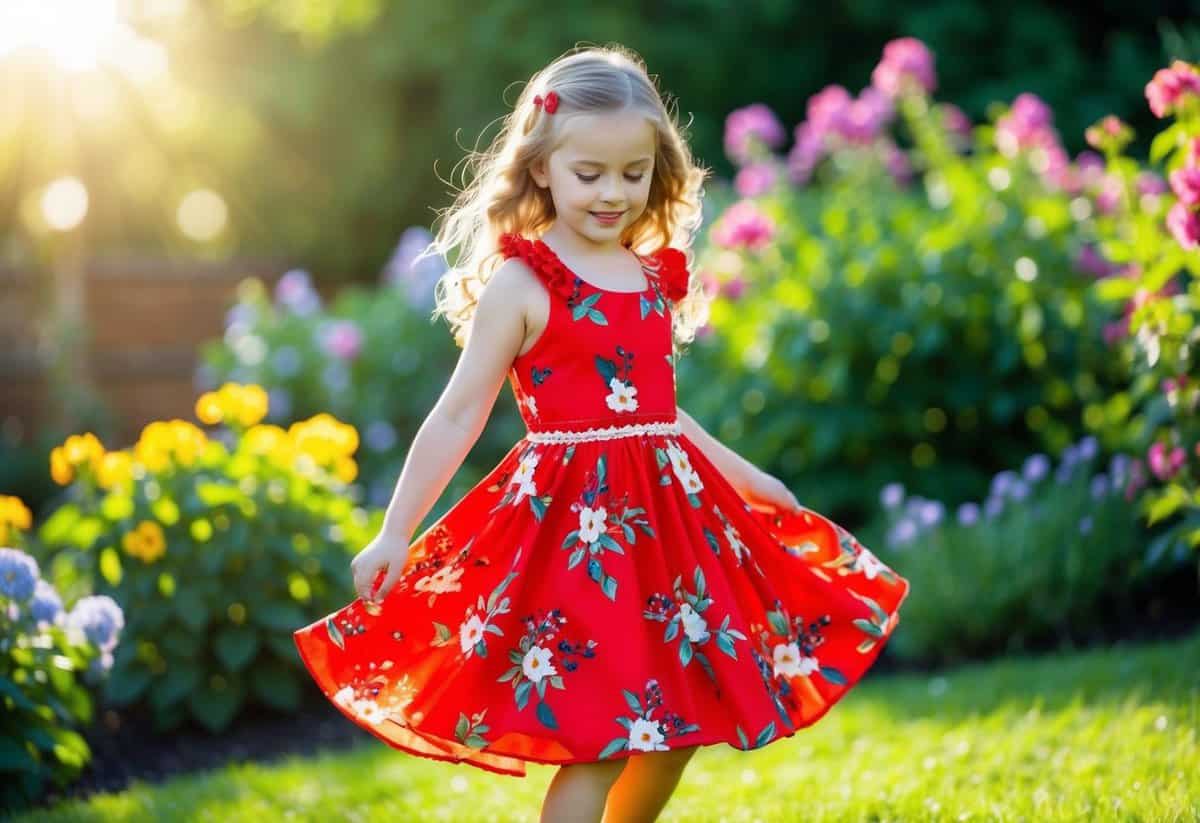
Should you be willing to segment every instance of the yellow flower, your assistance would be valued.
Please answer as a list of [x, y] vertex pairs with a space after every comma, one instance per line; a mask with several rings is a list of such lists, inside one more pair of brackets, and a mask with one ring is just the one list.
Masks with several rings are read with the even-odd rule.
[[110, 451], [105, 454], [101, 460], [97, 469], [97, 481], [101, 488], [108, 489], [129, 484], [133, 478], [133, 460], [131, 455], [124, 451]]
[[267, 393], [260, 385], [248, 385], [243, 388], [238, 417], [238, 421], [242, 427], [246, 427], [254, 425], [263, 419], [267, 415], [269, 400]]
[[260, 386], [253, 384], [242, 384], [227, 382], [216, 391], [204, 393], [197, 401], [195, 409], [196, 415], [202, 422], [212, 425], [224, 422], [244, 428], [256, 424], [265, 417], [269, 406], [267, 392]]
[[222, 419], [222, 411], [218, 396], [212, 392], [206, 392], [199, 397], [195, 406], [195, 414], [200, 421], [208, 425], [216, 425], [220, 423]]
[[207, 444], [207, 438], [203, 431], [188, 421], [174, 419], [168, 422], [160, 421], [153, 421], [144, 428], [140, 437], [134, 448], [134, 455], [138, 462], [155, 472], [165, 470], [173, 461], [182, 466], [190, 466], [197, 460]]
[[62, 447], [59, 446], [52, 449], [50, 456], [50, 470], [51, 476], [55, 483], [65, 486], [71, 483], [74, 478], [74, 470], [66, 455]]
[[165, 536], [160, 525], [153, 521], [142, 520], [132, 532], [127, 532], [122, 538], [122, 546], [126, 553], [139, 559], [148, 564], [160, 558], [165, 552], [166, 545]]
[[32, 516], [30, 511], [18, 497], [6, 495], [0, 495], [0, 544], [7, 545], [10, 539], [10, 533], [15, 535], [18, 531], [26, 531], [32, 526]]
[[354, 480], [357, 475], [357, 463], [351, 458], [343, 456], [337, 459], [335, 469], [335, 473], [338, 478], [344, 482], [348, 483]]
[[77, 466], [90, 464], [98, 461], [104, 452], [104, 447], [93, 433], [89, 432], [80, 435], [72, 435], [68, 437], [63, 446], [67, 458], [72, 465]]

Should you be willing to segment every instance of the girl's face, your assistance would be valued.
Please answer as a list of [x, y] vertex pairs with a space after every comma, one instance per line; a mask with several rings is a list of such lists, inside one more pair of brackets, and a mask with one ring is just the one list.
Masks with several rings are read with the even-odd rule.
[[656, 151], [656, 129], [644, 115], [632, 111], [573, 115], [563, 126], [564, 131], [559, 145], [547, 158], [533, 165], [530, 173], [537, 185], [549, 189], [557, 217], [581, 235], [599, 245], [615, 243], [625, 229], [640, 217], [647, 205]]

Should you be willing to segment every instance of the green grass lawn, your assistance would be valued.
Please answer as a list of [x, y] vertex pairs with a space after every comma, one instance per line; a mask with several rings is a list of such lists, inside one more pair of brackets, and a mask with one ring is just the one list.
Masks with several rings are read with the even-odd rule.
[[[1118, 821], [1200, 821], [1200, 634], [1185, 639], [1051, 657], [1011, 658], [932, 675], [871, 675], [816, 725], [752, 753], [721, 746], [701, 748], [660, 820], [669, 821]], [[537, 821], [540, 801], [556, 767], [533, 765], [524, 780], [409, 756], [370, 740], [361, 750], [307, 759], [293, 758], [267, 766], [239, 765], [154, 786], [139, 783], [128, 790], [21, 817], [22, 821], [210, 820], [231, 823], [284, 820], [347, 821]]]

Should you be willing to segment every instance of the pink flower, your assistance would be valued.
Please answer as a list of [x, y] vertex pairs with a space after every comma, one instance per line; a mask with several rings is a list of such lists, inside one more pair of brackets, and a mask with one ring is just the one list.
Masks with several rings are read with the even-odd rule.
[[1150, 446], [1147, 457], [1148, 464], [1153, 474], [1161, 481], [1167, 481], [1176, 474], [1186, 461], [1186, 451], [1180, 447], [1175, 447], [1167, 454], [1165, 443], [1157, 442]]
[[809, 98], [806, 105], [807, 122], [811, 123], [811, 128], [821, 133], [839, 129], [842, 119], [847, 115], [852, 99], [848, 91], [840, 85], [830, 84]]
[[325, 333], [322, 342], [327, 352], [334, 356], [344, 360], [354, 360], [361, 350], [363, 339], [362, 333], [352, 321], [344, 320], [332, 322]]
[[786, 139], [786, 131], [780, 120], [765, 104], [757, 103], [732, 111], [726, 118], [724, 140], [725, 152], [734, 163], [740, 165], [749, 161], [754, 151], [754, 143], [760, 143], [771, 149], [780, 147]]
[[1106, 174], [1102, 179], [1099, 189], [1095, 196], [1095, 200], [1098, 211], [1104, 214], [1114, 213], [1120, 205], [1123, 192], [1122, 180], [1119, 176], [1112, 174]]
[[1092, 244], [1083, 246], [1075, 262], [1076, 268], [1098, 279], [1109, 277], [1121, 268], [1104, 258]]
[[1195, 167], [1200, 166], [1200, 137], [1193, 137], [1190, 141], [1185, 159], [1185, 166], [1190, 167]]
[[1182, 204], [1191, 207], [1200, 204], [1200, 167], [1183, 167], [1172, 172], [1169, 178], [1171, 187]]
[[885, 45], [881, 60], [872, 73], [872, 86], [890, 97], [895, 97], [909, 90], [921, 89], [926, 93], [932, 92], [936, 87], [933, 53], [919, 40], [912, 37], [903, 37], [892, 40]]
[[867, 86], [844, 110], [834, 130], [851, 143], [866, 144], [875, 139], [894, 113], [890, 99], [876, 89]]
[[1169, 231], [1182, 248], [1189, 250], [1197, 248], [1200, 244], [1200, 218], [1182, 202], [1178, 202], [1169, 211], [1166, 218], [1166, 223]]
[[770, 243], [776, 233], [773, 221], [759, 210], [752, 200], [740, 200], [725, 211], [713, 229], [713, 241], [719, 245], [730, 248], [760, 249]]
[[907, 154], [889, 139], [884, 147], [885, 163], [889, 172], [897, 183], [904, 185], [911, 181], [913, 169]]
[[777, 177], [777, 172], [773, 164], [763, 163], [753, 163], [742, 168], [735, 177], [735, 188], [740, 196], [744, 198], [752, 198], [766, 193], [772, 189]]
[[1162, 118], [1171, 113], [1181, 101], [1190, 95], [1200, 94], [1200, 75], [1193, 66], [1181, 60], [1174, 60], [1170, 67], [1158, 70], [1145, 88], [1145, 95], [1152, 111], [1156, 117]]
[[970, 137], [972, 129], [971, 121], [959, 107], [951, 103], [945, 103], [941, 106], [944, 126], [947, 130], [962, 137]]
[[722, 294], [727, 298], [734, 301], [738, 300], [744, 293], [746, 284], [742, 277], [735, 275], [725, 282], [721, 290]]
[[1161, 176], [1149, 171], [1142, 171], [1136, 176], [1135, 184], [1138, 192], [1142, 195], [1156, 195], [1164, 193], [1168, 190], [1167, 184]]
[[803, 185], [808, 182], [813, 171], [825, 152], [824, 135], [808, 121], [804, 121], [794, 129], [795, 143], [787, 158], [788, 177], [795, 185]]

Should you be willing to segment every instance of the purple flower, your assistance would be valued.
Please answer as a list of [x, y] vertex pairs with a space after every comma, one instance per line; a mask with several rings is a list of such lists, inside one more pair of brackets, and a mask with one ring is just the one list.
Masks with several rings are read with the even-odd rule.
[[323, 336], [322, 344], [326, 351], [334, 356], [347, 361], [355, 359], [361, 351], [363, 340], [363, 334], [359, 328], [354, 322], [347, 320], [337, 320], [328, 326]]
[[1076, 268], [1083, 272], [1091, 275], [1097, 279], [1101, 279], [1111, 276], [1121, 269], [1120, 267], [1104, 259], [1093, 245], [1087, 244], [1082, 247], [1075, 262]]
[[979, 504], [972, 502], [967, 502], [960, 505], [957, 510], [957, 519], [959, 524], [965, 526], [970, 526], [974, 525], [979, 521], [981, 510]]
[[752, 198], [769, 192], [775, 183], [777, 176], [777, 172], [774, 165], [767, 163], [753, 163], [740, 169], [735, 178], [735, 188], [740, 196], [744, 198]]
[[1025, 461], [1023, 465], [1022, 472], [1025, 479], [1034, 484], [1045, 477], [1049, 470], [1050, 464], [1049, 458], [1044, 454], [1038, 454], [1030, 455]]
[[1177, 105], [1188, 96], [1200, 94], [1200, 75], [1193, 66], [1181, 60], [1174, 60], [1170, 67], [1158, 70], [1145, 88], [1145, 95], [1152, 111], [1156, 117], [1162, 118], [1173, 112]]
[[1091, 496], [1095, 499], [1103, 498], [1108, 493], [1110, 480], [1107, 474], [1099, 473], [1090, 480], [1090, 490]]
[[773, 221], [758, 209], [753, 201], [743, 199], [729, 207], [719, 220], [713, 230], [712, 236], [715, 243], [728, 248], [760, 249], [770, 243], [774, 236], [775, 228]]
[[31, 556], [17, 549], [11, 548], [0, 548], [0, 594], [18, 603], [22, 603], [33, 596], [40, 573], [37, 561]]
[[884, 486], [881, 492], [881, 502], [884, 507], [889, 510], [896, 508], [903, 501], [904, 495], [904, 489], [902, 484], [898, 482], [893, 482]]
[[1018, 479], [1013, 481], [1008, 490], [1008, 494], [1013, 500], [1020, 501], [1026, 499], [1029, 493], [1029, 485], [1022, 480]]
[[889, 543], [896, 545], [902, 545], [908, 543], [917, 535], [918, 531], [917, 524], [906, 518], [900, 520], [891, 531], [889, 535]]
[[1183, 167], [1171, 172], [1169, 179], [1171, 188], [1182, 203], [1189, 207], [1194, 207], [1200, 204], [1200, 167]]
[[1005, 155], [1014, 156], [1018, 151], [1045, 144], [1049, 138], [1057, 141], [1057, 136], [1053, 129], [1053, 115], [1051, 109], [1038, 96], [1024, 91], [1016, 97], [1009, 111], [997, 121], [995, 133], [997, 146]]
[[314, 313], [322, 307], [320, 297], [313, 287], [311, 277], [307, 271], [300, 269], [293, 269], [286, 272], [275, 285], [275, 298], [278, 303], [298, 315], [306, 316]]
[[280, 387], [268, 388], [268, 406], [270, 419], [275, 420], [285, 420], [289, 419], [292, 411], [292, 397], [290, 392], [284, 388]]
[[66, 617], [68, 627], [81, 631], [88, 641], [102, 651], [111, 651], [118, 644], [120, 631], [124, 628], [124, 619], [122, 610], [114, 600], [106, 595], [82, 597]]
[[773, 149], [782, 145], [786, 139], [786, 131], [782, 123], [774, 113], [764, 103], [755, 103], [731, 112], [726, 119], [724, 138], [724, 144], [727, 155], [735, 164], [742, 165], [751, 159], [755, 151], [755, 144], [759, 143]]
[[1097, 455], [1099, 446], [1097, 439], [1091, 434], [1080, 439], [1077, 445], [1078, 454], [1081, 460], [1086, 461], [1093, 459]]
[[1179, 245], [1186, 250], [1196, 249], [1200, 244], [1200, 218], [1182, 202], [1178, 202], [1168, 212], [1166, 222], [1168, 229]]
[[395, 428], [387, 420], [376, 419], [367, 424], [364, 433], [364, 441], [369, 448], [376, 452], [385, 452], [393, 447], [398, 440]]
[[997, 497], [1002, 497], [1017, 479], [1016, 473], [1010, 470], [1004, 470], [994, 475], [991, 481], [989, 493]]
[[435, 283], [444, 274], [448, 267], [444, 256], [434, 253], [430, 248], [434, 236], [426, 229], [419, 226], [411, 226], [404, 231], [391, 257], [384, 267], [382, 277], [386, 284], [405, 287], [410, 303], [425, 307], [433, 304]]
[[889, 172], [897, 183], [904, 185], [911, 181], [913, 174], [913, 170], [907, 154], [897, 146], [889, 138], [884, 145], [885, 163]]
[[930, 501], [923, 504], [919, 510], [919, 520], [922, 525], [928, 527], [936, 525], [941, 522], [944, 512], [944, 505], [938, 501]]
[[912, 37], [903, 37], [892, 40], [885, 45], [881, 60], [872, 73], [872, 85], [890, 97], [895, 97], [909, 90], [919, 89], [927, 93], [932, 92], [936, 87], [933, 53], [919, 40]]
[[721, 287], [720, 292], [723, 296], [730, 300], [736, 301], [744, 294], [745, 288], [745, 280], [739, 275], [732, 275]]
[[993, 519], [999, 515], [1004, 509], [1004, 501], [1002, 497], [994, 496], [987, 499], [984, 505], [984, 512], [988, 519]]
[[38, 579], [29, 610], [34, 620], [39, 623], [55, 623], [64, 609], [60, 596], [52, 585], [43, 579]]
[[972, 123], [966, 114], [957, 106], [951, 103], [942, 103], [941, 107], [943, 124], [948, 131], [963, 138], [970, 138], [972, 130]]
[[836, 125], [832, 130], [839, 134], [852, 144], [867, 144], [876, 138], [893, 115], [894, 111], [890, 98], [872, 87], [866, 87], [843, 111]]

